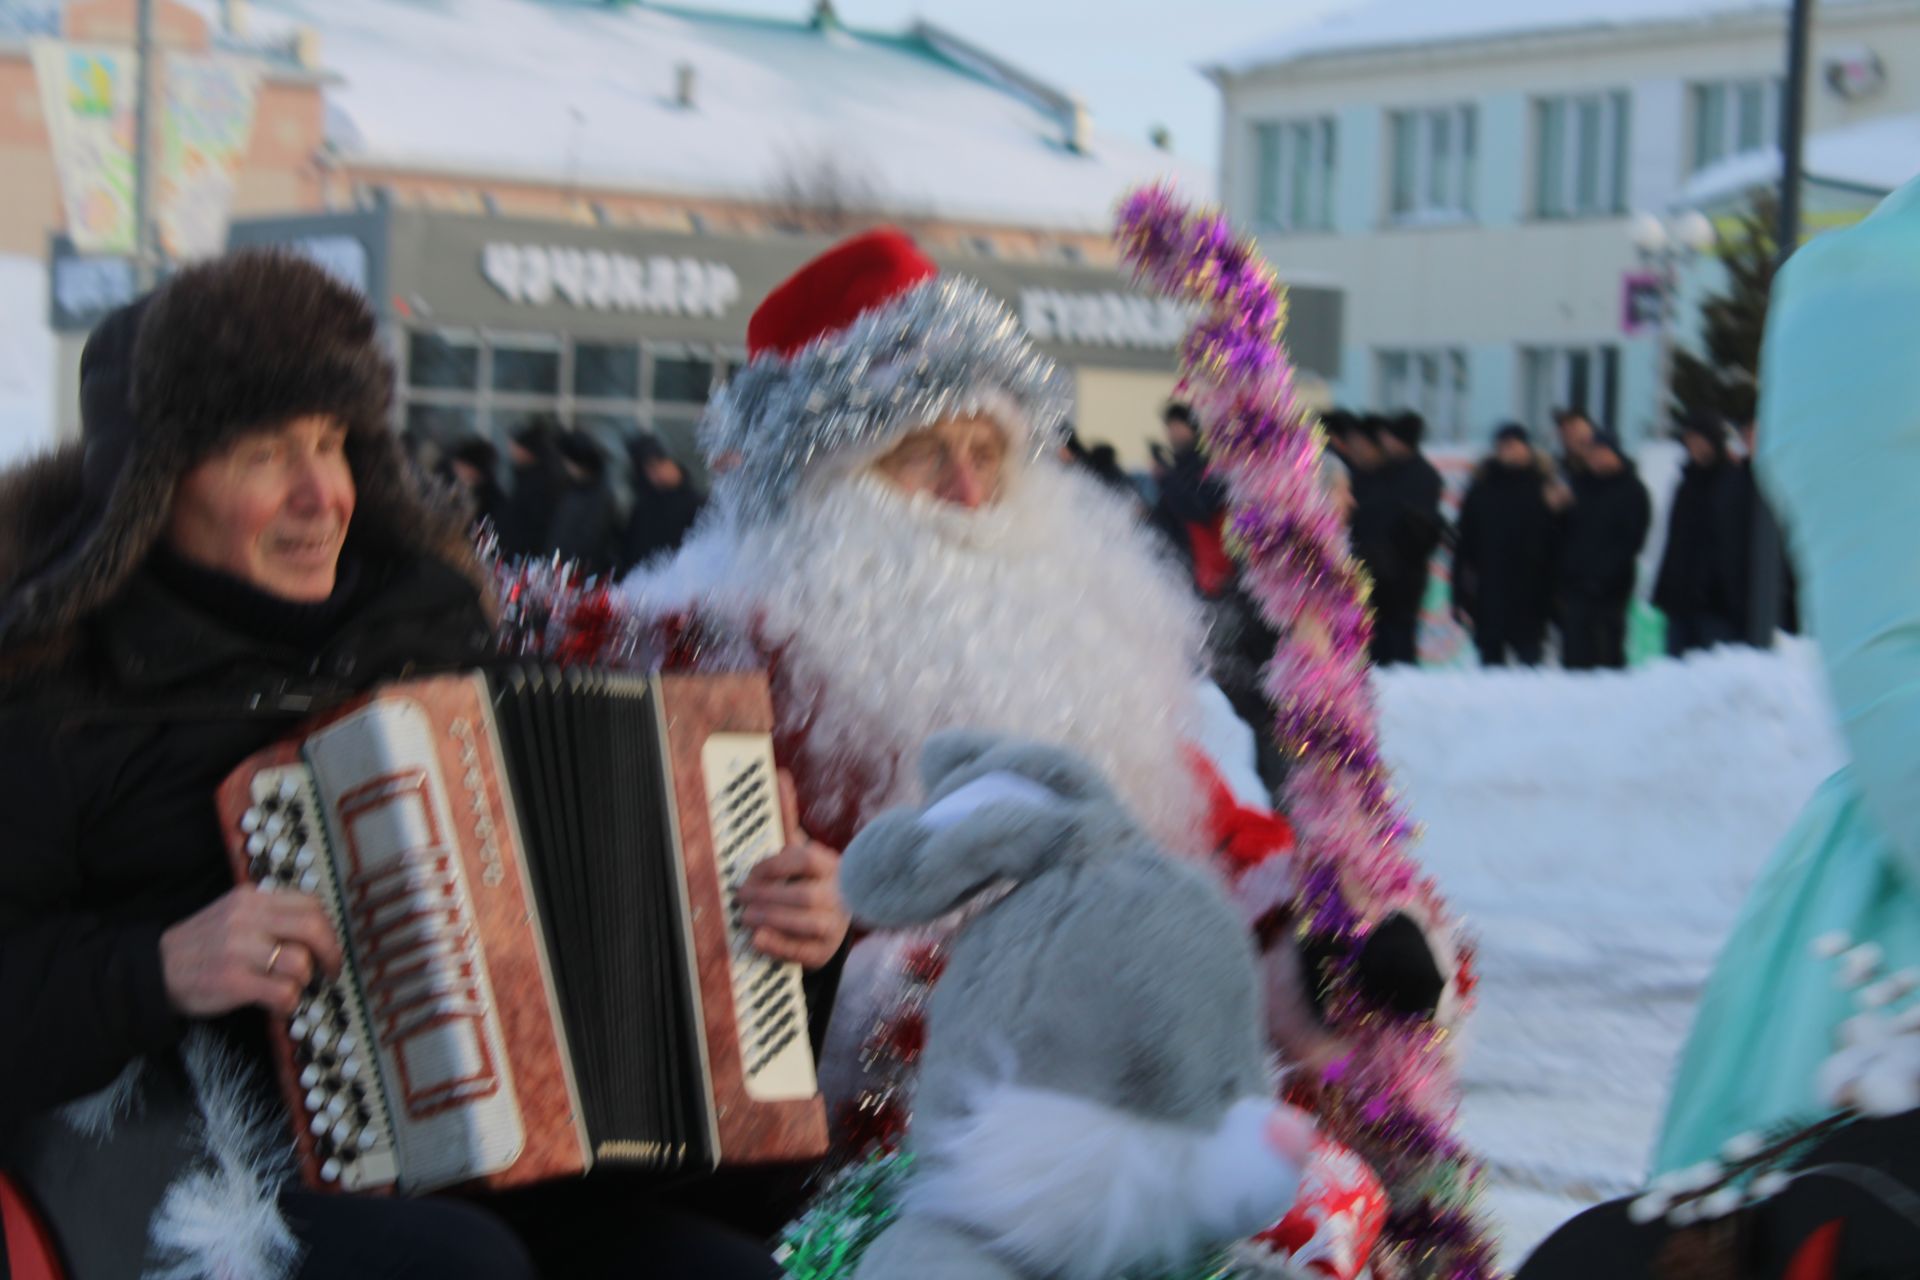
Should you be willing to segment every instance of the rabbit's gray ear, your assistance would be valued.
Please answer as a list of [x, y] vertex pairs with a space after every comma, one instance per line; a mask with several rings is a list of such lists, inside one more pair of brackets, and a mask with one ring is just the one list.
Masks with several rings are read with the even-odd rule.
[[870, 927], [901, 928], [933, 921], [960, 906], [994, 882], [1025, 880], [1051, 864], [1073, 838], [1083, 816], [1062, 798], [1024, 777], [994, 772], [964, 784], [923, 813], [902, 810], [884, 814], [869, 823], [843, 853], [839, 877], [850, 913]]
[[958, 729], [942, 731], [931, 736], [922, 747], [919, 768], [924, 794], [935, 795], [945, 780], [961, 770], [971, 766], [1007, 741], [1004, 737], [985, 731]]

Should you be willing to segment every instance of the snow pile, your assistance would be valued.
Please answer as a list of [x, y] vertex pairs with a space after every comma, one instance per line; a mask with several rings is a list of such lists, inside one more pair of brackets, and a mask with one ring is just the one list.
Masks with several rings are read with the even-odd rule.
[[[1296, 26], [1271, 39], [1233, 52], [1220, 61], [1230, 70], [1239, 71], [1327, 54], [1493, 39], [1529, 34], [1638, 27], [1653, 24], [1705, 23], [1756, 14], [1782, 14], [1788, 0], [1447, 0], [1365, 0], [1353, 8]], [[1827, 0], [1827, 9], [1856, 0]]]
[[1813, 790], [1843, 759], [1812, 645], [1796, 641], [1777, 654], [1732, 650], [1619, 675], [1579, 676], [1560, 673], [1391, 673], [1379, 678], [1385, 747], [1413, 815], [1427, 828], [1422, 858], [1479, 937], [1480, 1000], [1466, 1034], [1464, 1134], [1490, 1161], [1509, 1259], [1517, 1263], [1545, 1234], [1586, 1204], [1632, 1191], [1644, 1173], [1674, 1062], [1708, 972], [1750, 884]]
[[31, 257], [0, 254], [0, 467], [53, 443], [55, 430], [54, 397], [55, 338], [47, 322], [48, 302], [45, 264]]
[[[1804, 173], [1808, 180], [1861, 188], [1871, 192], [1889, 193], [1920, 174], [1920, 114], [1879, 117], [1811, 135], [1805, 141]], [[1690, 204], [1706, 204], [1742, 195], [1758, 187], [1778, 184], [1782, 159], [1777, 147], [1729, 157], [1697, 174], [1682, 191], [1681, 201]]]
[[[1068, 148], [1071, 107], [1064, 95], [1008, 70], [962, 65], [921, 34], [881, 35], [796, 22], [640, 6], [497, 0], [256, 0], [250, 23], [262, 31], [305, 24], [320, 33], [321, 61], [344, 82], [329, 89], [329, 141], [358, 165], [575, 184], [585, 189], [644, 190], [763, 199], [790, 177], [816, 174], [825, 155], [891, 211], [1105, 231], [1126, 188], [1167, 175], [1207, 194], [1211, 178], [1148, 146], [1095, 133], [1084, 156]], [[682, 83], [689, 85], [692, 106], [679, 105]]]

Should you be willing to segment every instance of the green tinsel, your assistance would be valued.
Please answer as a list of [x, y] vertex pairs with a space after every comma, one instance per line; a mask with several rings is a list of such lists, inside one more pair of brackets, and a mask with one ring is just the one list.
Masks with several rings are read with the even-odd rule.
[[[865, 1251], [897, 1217], [894, 1201], [913, 1164], [910, 1154], [876, 1155], [840, 1171], [822, 1186], [806, 1213], [785, 1228], [775, 1257], [791, 1280], [849, 1280]], [[1256, 1274], [1235, 1262], [1229, 1252], [1221, 1249], [1201, 1263], [1169, 1274], [1119, 1276], [1114, 1280], [1256, 1280]]]

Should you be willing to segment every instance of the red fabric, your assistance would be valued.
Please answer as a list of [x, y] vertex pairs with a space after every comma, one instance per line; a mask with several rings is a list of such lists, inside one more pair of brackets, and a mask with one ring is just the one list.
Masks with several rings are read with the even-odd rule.
[[1835, 1280], [1837, 1263], [1844, 1232], [1844, 1220], [1834, 1219], [1823, 1224], [1799, 1247], [1781, 1280]]
[[1355, 1152], [1322, 1136], [1304, 1170], [1296, 1203], [1279, 1224], [1255, 1238], [1271, 1253], [1290, 1264], [1295, 1273], [1332, 1280], [1355, 1280], [1367, 1264], [1387, 1219], [1388, 1199], [1378, 1176]]
[[1204, 598], [1213, 599], [1224, 593], [1234, 580], [1236, 569], [1224, 546], [1224, 514], [1207, 523], [1189, 522], [1186, 527], [1192, 555], [1195, 587]]
[[64, 1280], [64, 1272], [51, 1234], [14, 1182], [0, 1172], [0, 1242], [4, 1243], [5, 1257], [13, 1280]]
[[938, 269], [903, 231], [884, 226], [842, 242], [817, 257], [772, 291], [751, 317], [748, 328], [748, 351], [753, 358], [767, 351], [789, 357], [821, 337], [845, 329], [864, 314], [938, 274]]
[[1187, 752], [1189, 768], [1207, 797], [1207, 828], [1210, 845], [1224, 857], [1230, 874], [1234, 874], [1276, 855], [1290, 853], [1295, 848], [1295, 832], [1285, 817], [1268, 809], [1241, 805], [1212, 761], [1199, 751], [1190, 748]]

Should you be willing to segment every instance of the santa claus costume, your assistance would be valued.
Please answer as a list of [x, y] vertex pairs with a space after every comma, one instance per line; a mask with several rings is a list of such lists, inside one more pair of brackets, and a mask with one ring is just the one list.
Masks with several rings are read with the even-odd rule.
[[[707, 410], [701, 440], [716, 473], [712, 504], [680, 554], [623, 583], [622, 598], [547, 620], [573, 658], [655, 660], [699, 670], [766, 669], [773, 684], [778, 755], [796, 777], [801, 823], [811, 836], [837, 849], [879, 811], [915, 799], [913, 767], [925, 740], [945, 728], [973, 728], [1061, 744], [1098, 765], [1151, 833], [1174, 852], [1218, 861], [1266, 943], [1290, 942], [1292, 829], [1275, 813], [1253, 767], [1253, 737], [1202, 675], [1204, 633], [1197, 602], [1151, 536], [1112, 494], [1054, 461], [1071, 401], [1062, 377], [1005, 307], [968, 280], [943, 274], [900, 233], [886, 229], [855, 238], [816, 260], [766, 300], [749, 325], [750, 360]], [[867, 934], [852, 949], [822, 1054], [821, 1073], [844, 1156], [894, 1148], [910, 1123], [910, 1083], [921, 1036], [920, 1009], [943, 967], [943, 939], [957, 921], [921, 934]], [[892, 487], [872, 465], [915, 432], [963, 417], [998, 425], [1007, 447], [994, 502], [970, 509]], [[1365, 1262], [1367, 1214], [1344, 1214], [1345, 1245], [1296, 1222], [1285, 1233], [1289, 1250], [1338, 1256], [1312, 1274], [1354, 1276]], [[1291, 945], [1275, 945], [1269, 967], [1280, 1020], [1312, 1022], [1313, 965], [1298, 965]], [[1369, 1178], [1326, 1171], [1348, 1193]]]

